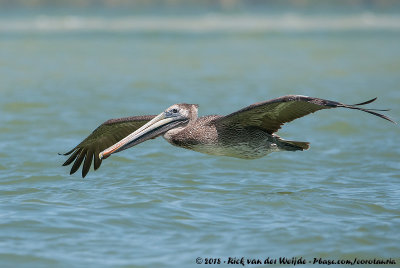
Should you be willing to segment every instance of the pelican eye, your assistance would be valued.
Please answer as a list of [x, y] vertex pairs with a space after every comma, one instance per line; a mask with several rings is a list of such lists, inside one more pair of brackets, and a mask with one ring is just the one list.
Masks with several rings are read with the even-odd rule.
[[172, 113], [178, 113], [178, 110], [174, 108], [173, 110], [172, 108]]

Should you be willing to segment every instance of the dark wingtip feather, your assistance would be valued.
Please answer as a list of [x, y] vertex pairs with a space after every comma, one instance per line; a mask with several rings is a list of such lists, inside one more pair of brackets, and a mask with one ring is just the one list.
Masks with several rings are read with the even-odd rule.
[[397, 124], [397, 122], [396, 122], [390, 118], [382, 114], [375, 112], [376, 111], [382, 111], [380, 110], [372, 109], [368, 109], [357, 107], [352, 106], [348, 105], [345, 105], [341, 107], [343, 107], [347, 108], [354, 109], [366, 112], [370, 114], [374, 115], [391, 122], [395, 124]]
[[64, 162], [62, 166], [66, 166], [72, 163], [76, 158], [79, 154], [82, 149], [79, 149], [77, 150]]
[[98, 146], [97, 146], [95, 150], [94, 151], [94, 156], [93, 154], [94, 160], [94, 170], [97, 170], [101, 165], [102, 161], [103, 160], [99, 158], [99, 156], [100, 150]]
[[79, 155], [75, 161], [71, 169], [70, 174], [71, 175], [75, 173], [79, 168], [81, 164], [84, 159], [86, 154], [84, 150], [81, 150]]
[[88, 150], [86, 153], [85, 162], [84, 160], [82, 171], [82, 178], [84, 178], [86, 176], [90, 169], [93, 157], [93, 151]]
[[102, 160], [101, 158], [100, 160], [96, 154], [94, 157], [94, 170], [96, 170], [101, 166]]
[[91, 165], [94, 158], [94, 168], [95, 170], [99, 168], [101, 164], [102, 161], [97, 157], [98, 153], [94, 155], [93, 151], [86, 151], [81, 148], [76, 149], [75, 147], [75, 151], [71, 151], [67, 153], [69, 154], [73, 152], [74, 152], [63, 164], [62, 166], [66, 166], [74, 162], [74, 163], [70, 171], [70, 175], [74, 174], [79, 168], [82, 164], [83, 161], [82, 174], [83, 179], [86, 175], [87, 175], [90, 170]]
[[[378, 97], [376, 97], [372, 99], [361, 103], [350, 105], [351, 106], [360, 106], [372, 103], [373, 102], [378, 99], [376, 98]], [[367, 109], [365, 110], [374, 111], [390, 111], [390, 109]]]
[[378, 99], [377, 98], [377, 97], [374, 98], [369, 100], [361, 103], [350, 105], [352, 106], [356, 106], [365, 105], [373, 102]]
[[77, 147], [74, 148], [71, 150], [65, 153], [58, 153], [58, 155], [62, 155], [66, 156], [70, 154], [77, 149], [75, 148]]
[[351, 109], [354, 109], [366, 112], [370, 114], [374, 115], [391, 122], [395, 124], [397, 124], [396, 122], [387, 116], [384, 115], [376, 112], [377, 111], [389, 111], [389, 109], [370, 109], [358, 107], [355, 106], [358, 106], [365, 105], [373, 102], [378, 98], [376, 97], [374, 98], [369, 100], [361, 103], [351, 105], [341, 104], [337, 107], [343, 107]]
[[391, 122], [395, 124], [397, 124], [397, 122], [396, 122], [390, 118], [384, 115], [373, 111], [374, 110], [368, 109], [359, 109], [361, 110], [374, 115], [384, 119]]

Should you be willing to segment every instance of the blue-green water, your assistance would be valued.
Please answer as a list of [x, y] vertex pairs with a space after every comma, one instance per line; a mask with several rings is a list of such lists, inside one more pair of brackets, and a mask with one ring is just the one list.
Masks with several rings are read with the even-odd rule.
[[172, 104], [181, 102], [198, 103], [200, 114], [226, 114], [253, 103], [288, 94], [301, 94], [355, 104], [378, 95], [378, 101], [370, 107], [393, 109], [387, 115], [400, 121], [400, 32], [399, 15], [356, 14], [324, 19], [307, 15], [241, 16], [237, 18], [215, 14], [211, 16], [161, 17], [112, 17], [20, 16], [2, 16], [0, 22], [0, 267], [197, 267], [196, 258], [221, 258], [222, 262], [231, 257], [260, 259], [298, 256], [311, 261], [315, 258], [332, 259], [394, 259], [400, 264], [400, 169], [399, 126], [362, 112], [342, 109], [322, 111], [291, 123], [279, 132], [284, 138], [311, 142], [311, 149], [304, 152], [272, 154], [264, 158], [251, 161], [205, 155], [171, 146], [160, 137], [108, 158], [99, 170], [82, 179], [78, 174], [69, 177], [69, 168], [60, 166], [66, 159], [56, 153], [68, 151], [106, 119], [131, 115], [156, 114]]

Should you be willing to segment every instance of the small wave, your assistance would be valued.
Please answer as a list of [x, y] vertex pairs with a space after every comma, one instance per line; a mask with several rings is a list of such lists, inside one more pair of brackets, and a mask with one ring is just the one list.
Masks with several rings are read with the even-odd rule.
[[102, 17], [72, 16], [40, 16], [29, 18], [14, 18], [0, 19], [0, 32], [79, 32], [96, 31], [119, 32], [191, 32], [189, 33], [215, 32], [283, 32], [287, 31], [294, 32], [335, 31], [374, 30], [389, 30], [400, 31], [400, 15], [386, 15], [370, 13], [361, 13], [363, 14], [343, 15], [335, 15], [325, 16], [293, 14], [271, 15], [224, 15], [220, 14], [197, 16], [156, 17], [148, 16]]

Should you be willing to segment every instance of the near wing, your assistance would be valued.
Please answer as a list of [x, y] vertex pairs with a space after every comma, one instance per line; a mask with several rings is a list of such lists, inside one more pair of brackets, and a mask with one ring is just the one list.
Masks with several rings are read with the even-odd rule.
[[368, 104], [376, 100], [376, 98], [358, 104], [348, 105], [338, 102], [323, 99], [297, 95], [288, 95], [263, 102], [256, 103], [223, 117], [217, 118], [214, 122], [220, 126], [231, 127], [235, 127], [235, 125], [242, 127], [251, 126], [260, 128], [271, 134], [280, 129], [283, 124], [317, 111], [323, 109], [327, 109], [341, 107], [360, 110], [380, 117], [394, 123], [391, 119], [374, 111], [388, 111], [386, 110], [368, 109], [357, 107], [356, 106]]
[[70, 174], [76, 173], [83, 161], [82, 177], [85, 177], [89, 170], [93, 159], [94, 159], [94, 171], [100, 167], [102, 160], [98, 158], [100, 152], [116, 143], [130, 134], [154, 118], [156, 115], [147, 115], [145, 116], [135, 116], [108, 120], [95, 129], [87, 138], [70, 151], [62, 155], [67, 155], [72, 154], [62, 166], [66, 166], [70, 164], [75, 160], [70, 172]]

